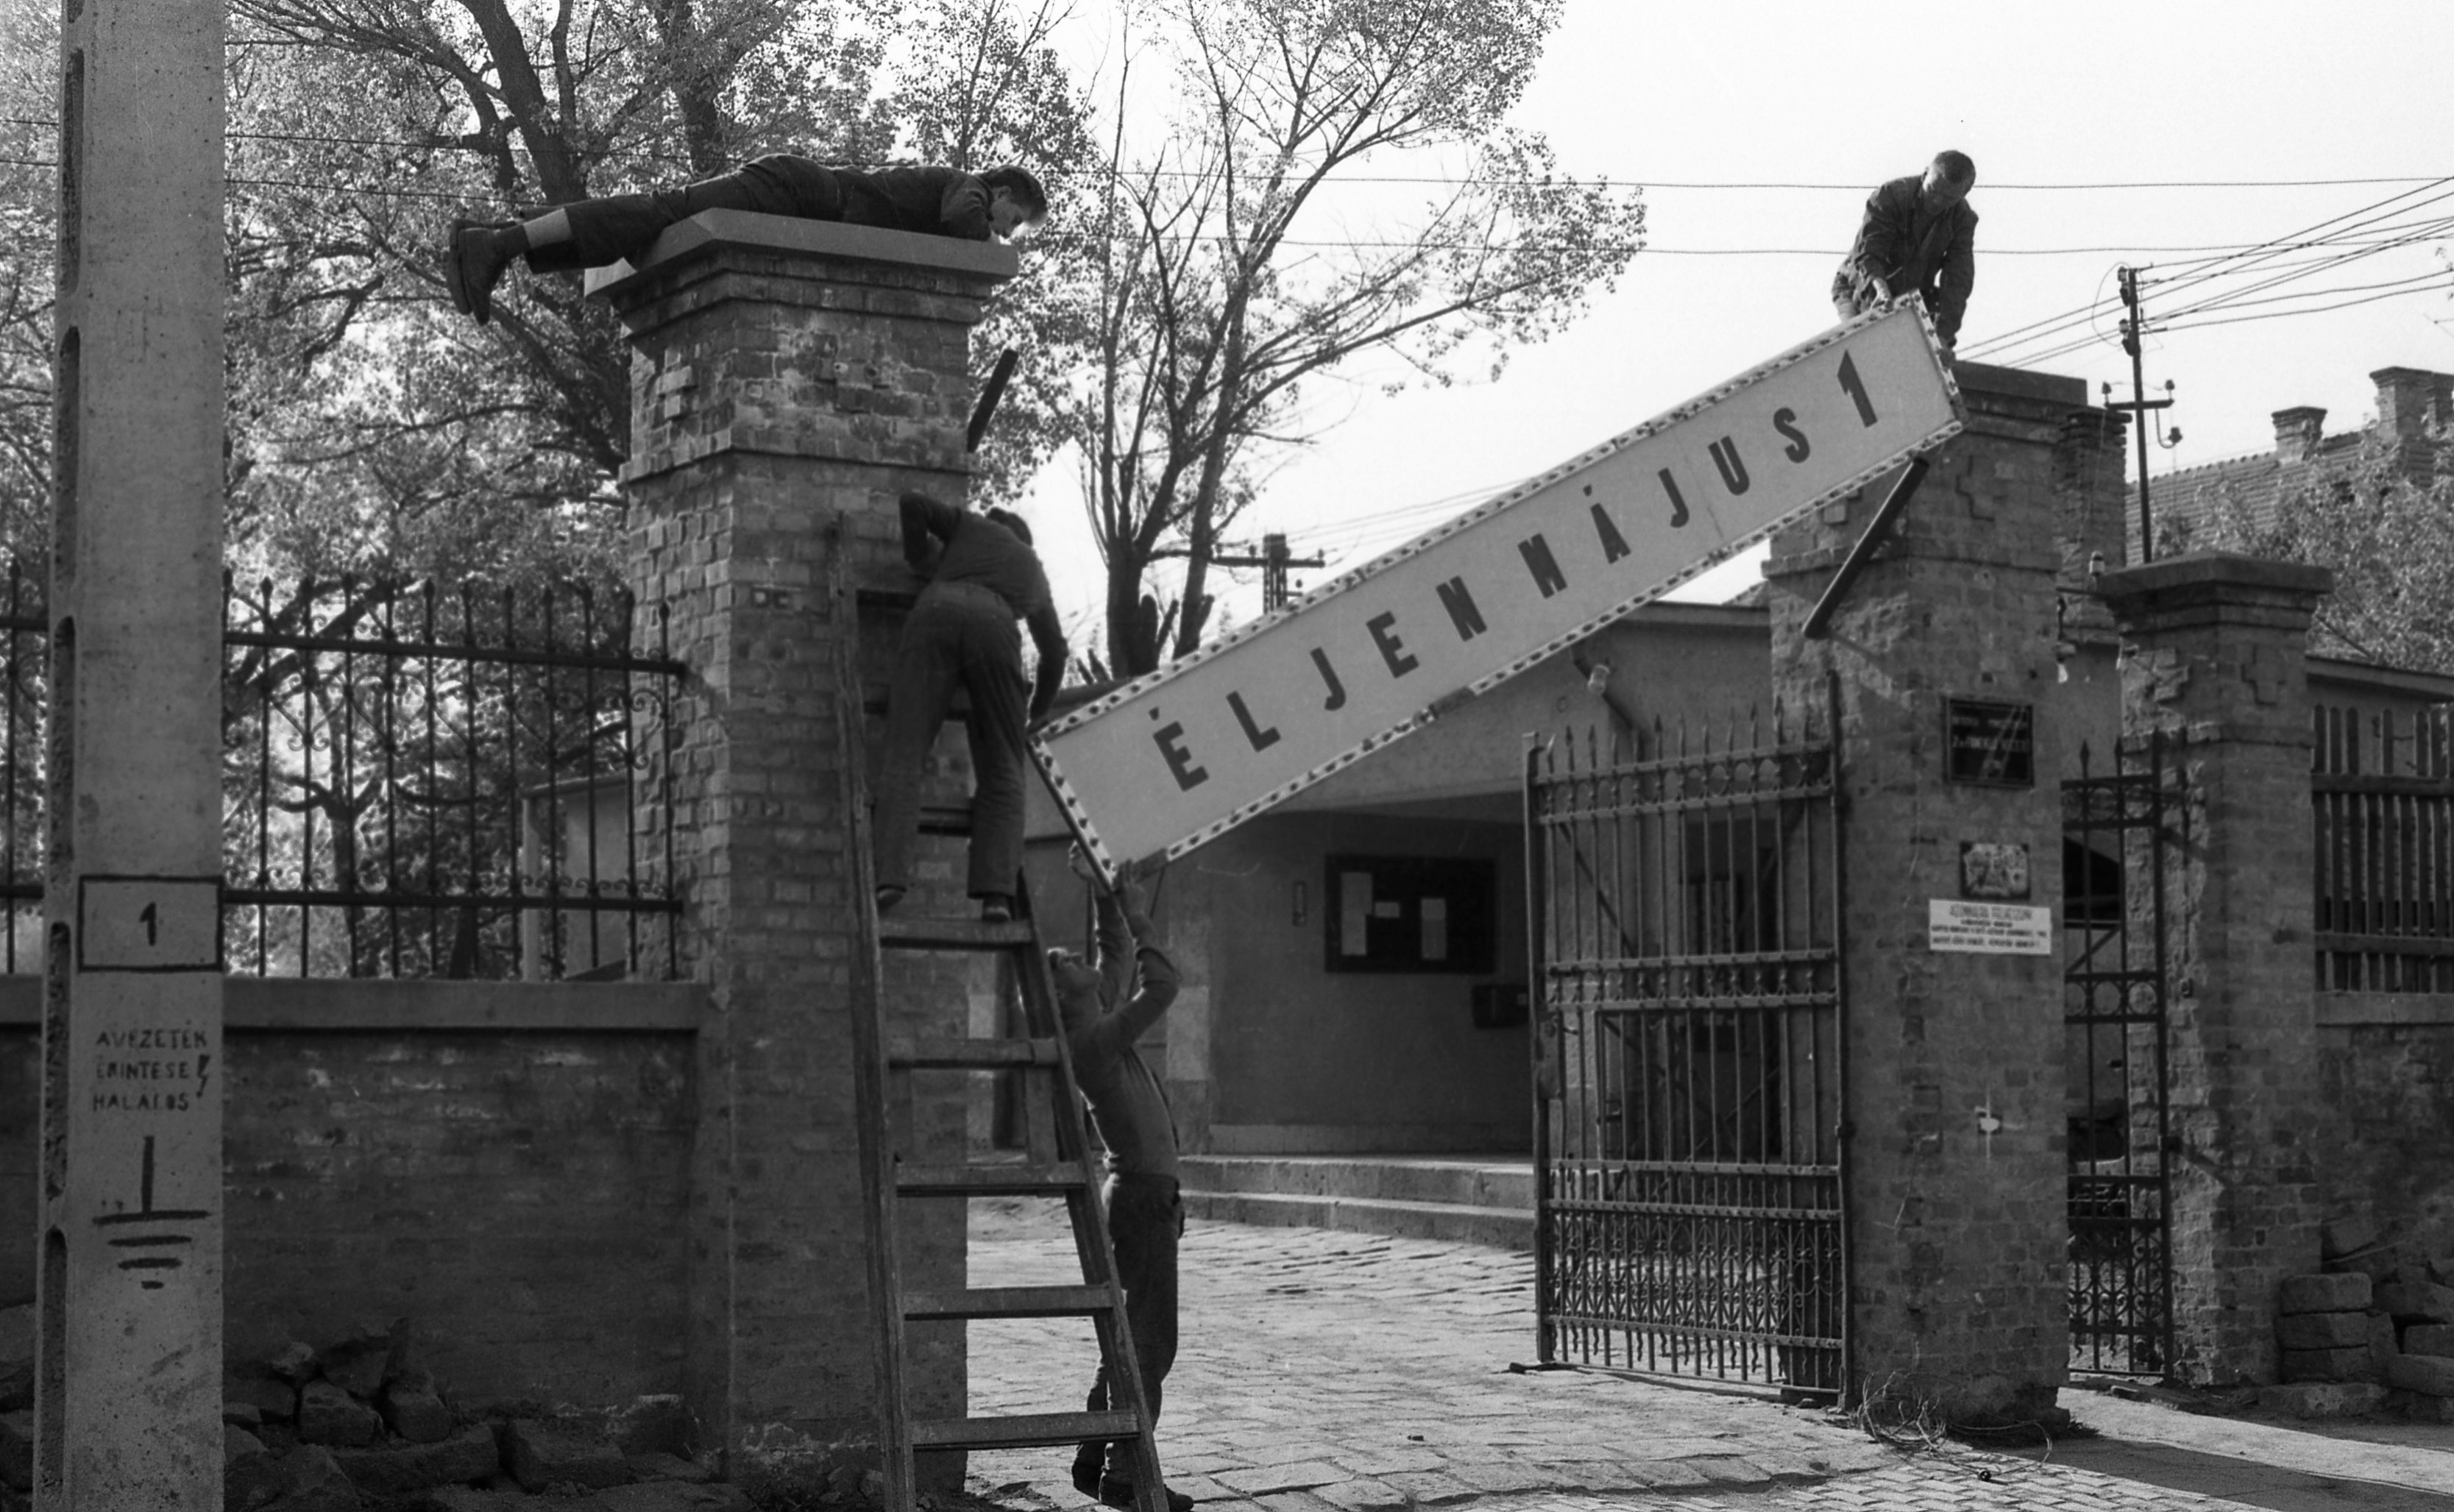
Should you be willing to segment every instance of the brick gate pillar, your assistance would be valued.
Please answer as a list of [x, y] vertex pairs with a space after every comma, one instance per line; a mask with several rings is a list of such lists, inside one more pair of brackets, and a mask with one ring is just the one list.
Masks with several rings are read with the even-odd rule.
[[[875, 1460], [875, 1383], [847, 991], [858, 900], [840, 784], [851, 752], [839, 736], [836, 659], [841, 637], [865, 635], [873, 667], [892, 652], [891, 608], [838, 615], [829, 595], [835, 552], [853, 589], [882, 604], [915, 587], [901, 560], [895, 493], [909, 486], [959, 501], [967, 489], [968, 333], [1016, 259], [1005, 247], [870, 229], [714, 212], [670, 231], [639, 266], [592, 274], [592, 291], [611, 299], [632, 339], [632, 458], [625, 471], [635, 597], [669, 612], [672, 655], [691, 669], [670, 718], [674, 829], [687, 970], [711, 987], [714, 1008], [697, 1060], [699, 1118], [693, 1189], [688, 1397], [737, 1481], [794, 1480]], [[893, 1033], [962, 1033], [971, 969], [892, 960], [883, 983]], [[960, 1286], [965, 1254], [960, 1203], [914, 1204], [903, 1248], [906, 1283]], [[960, 1412], [966, 1381], [960, 1325], [915, 1328], [908, 1381], [926, 1411]], [[952, 1089], [916, 1106], [915, 1137], [926, 1145], [962, 1138], [961, 1099]], [[906, 909], [932, 907], [926, 885]]]
[[[1840, 755], [1845, 1099], [1852, 1400], [1921, 1405], [1956, 1421], [2048, 1413], [2066, 1369], [2062, 1037], [2058, 917], [2061, 883], [2056, 638], [2057, 537], [2088, 470], [2067, 454], [2086, 391], [2078, 380], [1960, 364], [1968, 429], [1934, 455], [1932, 471], [1882, 553], [1850, 591], [1825, 639], [1804, 640], [1802, 622], [1886, 491], [1888, 479], [1778, 537], [1765, 569], [1772, 615], [1774, 688], [1785, 706], [1820, 722], [1836, 698]], [[2011, 928], [1970, 952], [1950, 910], [1974, 904]]]
[[2325, 568], [2202, 553], [2105, 574], [2099, 587], [2124, 637], [2123, 728], [2126, 741], [2158, 730], [2182, 736], [2188, 828], [2185, 842], [2169, 848], [2167, 897], [2169, 1130], [2180, 1145], [2170, 1163], [2177, 1371], [2208, 1385], [2276, 1381], [2275, 1301], [2281, 1278], [2319, 1268], [2318, 1140], [2324, 1113], [2318, 1085], [2311, 937], [2314, 927], [2311, 715], [2304, 667], [2308, 625], [2333, 576]]

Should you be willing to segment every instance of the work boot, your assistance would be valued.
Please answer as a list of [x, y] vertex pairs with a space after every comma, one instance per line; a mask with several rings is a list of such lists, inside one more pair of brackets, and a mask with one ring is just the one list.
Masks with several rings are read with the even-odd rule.
[[1008, 895], [996, 894], [981, 895], [980, 919], [989, 922], [1009, 922], [1014, 917], [1012, 900]]
[[1071, 1469], [1072, 1482], [1083, 1497], [1095, 1500], [1099, 1498], [1107, 1444], [1105, 1441], [1088, 1441], [1079, 1445]]
[[[1136, 1507], [1136, 1490], [1131, 1479], [1109, 1474], [1099, 1482], [1098, 1496], [1102, 1503], [1112, 1508], [1132, 1509]], [[1163, 1492], [1169, 1512], [1191, 1512], [1194, 1502], [1189, 1495], [1168, 1488]]]
[[492, 292], [510, 257], [498, 250], [496, 229], [460, 217], [453, 222], [444, 263], [446, 281], [456, 310], [473, 317], [480, 326], [490, 323]]

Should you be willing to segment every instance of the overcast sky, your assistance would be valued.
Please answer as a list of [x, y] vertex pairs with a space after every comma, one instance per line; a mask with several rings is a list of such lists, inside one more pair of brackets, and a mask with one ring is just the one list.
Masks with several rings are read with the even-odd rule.
[[[2357, 426], [2374, 410], [2369, 372], [2393, 365], [2453, 372], [2454, 177], [2444, 102], [2454, 85], [2454, 7], [2444, 0], [2359, 0], [2322, 9], [2265, 0], [2066, 9], [1901, 0], [1885, 5], [1571, 0], [1516, 119], [1549, 135], [1564, 171], [1648, 186], [1647, 249], [1576, 331], [1517, 355], [1500, 382], [1382, 396], [1369, 362], [1318, 393], [1319, 413], [1337, 421], [1311, 452], [1278, 470], [1237, 534], [1286, 531], [1296, 554], [1326, 554], [1334, 570], [1410, 538], [1503, 487], [1635, 425], [1829, 327], [1828, 283], [1868, 190], [1954, 146], [1977, 160], [1978, 276], [1960, 350], [1981, 359], [2128, 386], [2112, 314], [1998, 347], [2023, 327], [2067, 319], [2114, 297], [2116, 266], [2149, 264], [2151, 281], [2234, 270], [2191, 286], [2150, 284], [2149, 317], [2220, 294], [2237, 299], [2149, 339], [2148, 386], [2175, 383], [2182, 447], [2155, 454], [2158, 472], [2267, 449], [2273, 410], [2305, 404], [2327, 408], [2329, 433]], [[1065, 458], [1041, 476], [1030, 508], [1070, 620], [1094, 612], [1099, 580], [1073, 463]], [[1087, 0], [1068, 50], [1086, 73], [1107, 57], [1105, 7]], [[2313, 230], [2327, 246], [2211, 264], [2212, 258]], [[1747, 559], [1701, 581], [1708, 597], [1735, 592], [1756, 576]], [[1258, 613], [1257, 575], [1224, 598], [1237, 620]], [[2329, 267], [2314, 261], [2391, 237], [2408, 242]]]

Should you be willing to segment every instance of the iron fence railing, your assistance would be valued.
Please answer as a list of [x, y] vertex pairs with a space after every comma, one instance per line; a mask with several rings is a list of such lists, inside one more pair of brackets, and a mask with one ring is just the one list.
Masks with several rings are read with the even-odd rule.
[[[661, 609], [635, 615], [627, 595], [570, 590], [459, 592], [348, 579], [227, 586], [223, 728], [225, 954], [231, 972], [277, 976], [557, 978], [679, 976], [666, 716], [681, 669], [667, 651]], [[33, 971], [39, 959], [46, 619], [37, 579], [12, 565], [0, 575], [0, 893], [11, 914], [2, 959], [10, 972]]]
[[658, 758], [677, 667], [665, 653], [661, 614], [649, 615], [654, 652], [634, 651], [628, 596], [591, 593], [403, 589], [346, 579], [231, 590], [226, 641], [226, 947], [232, 970], [275, 975], [573, 978], [678, 975], [670, 827], [643, 835], [639, 814], [666, 815], [670, 763]]
[[2454, 991], [2454, 708], [2378, 709], [2322, 704], [2315, 707], [2312, 787], [2315, 831], [2315, 979], [2320, 990], [2408, 993]]

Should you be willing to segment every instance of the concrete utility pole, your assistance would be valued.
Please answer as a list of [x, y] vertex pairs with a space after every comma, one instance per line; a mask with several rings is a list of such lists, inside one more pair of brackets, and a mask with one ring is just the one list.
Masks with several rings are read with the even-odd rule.
[[[2140, 270], [2125, 266], [2118, 269], [2120, 293], [2128, 313], [2121, 324], [2122, 348], [2131, 359], [2133, 397], [2129, 402], [2111, 401], [2109, 384], [2105, 386], [2104, 409], [2136, 414], [2137, 427], [2140, 544], [2139, 562], [2154, 560], [2155, 544], [2150, 498], [2148, 414], [2172, 406], [2171, 382], [2166, 382], [2167, 397], [2155, 400], [2145, 398], [2142, 364], [2142, 339], [2146, 327], [2139, 281]], [[2169, 444], [2177, 445], [2181, 438], [2180, 431], [2174, 430]]]
[[50, 589], [50, 661], [34, 1506], [41, 1512], [209, 1511], [221, 1505], [222, 1099], [219, 792], [224, 302], [222, 7], [217, 0], [65, 0], [62, 32], [53, 571]]

